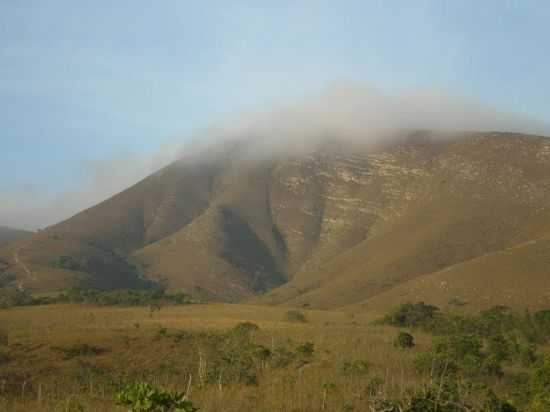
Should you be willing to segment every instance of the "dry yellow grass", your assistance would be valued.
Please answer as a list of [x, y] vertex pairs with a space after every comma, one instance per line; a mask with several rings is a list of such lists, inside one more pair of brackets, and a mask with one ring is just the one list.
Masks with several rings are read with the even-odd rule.
[[[129, 377], [139, 376], [162, 387], [186, 390], [191, 376], [190, 397], [203, 411], [320, 411], [324, 383], [334, 383], [336, 388], [327, 395], [327, 410], [343, 410], [344, 405], [366, 406], [368, 384], [375, 376], [385, 380], [383, 390], [395, 393], [418, 381], [411, 365], [413, 356], [428, 345], [429, 338], [416, 334], [418, 346], [410, 352], [399, 351], [391, 345], [397, 331], [392, 328], [371, 325], [377, 316], [369, 313], [354, 315], [336, 311], [303, 311], [308, 320], [305, 324], [285, 321], [286, 308], [227, 304], [209, 304], [205, 305], [167, 306], [151, 314], [149, 308], [125, 308], [60, 305], [18, 308], [0, 311], [0, 325], [9, 335], [9, 352], [12, 359], [3, 366], [2, 375], [9, 380], [1, 386], [0, 407], [7, 411], [116, 411], [113, 389], [107, 383], [106, 376]], [[312, 362], [304, 366], [267, 370], [260, 375], [258, 386], [233, 385], [199, 387], [197, 347], [171, 339], [179, 331], [226, 331], [243, 321], [255, 322], [261, 328], [255, 339], [269, 347], [291, 345], [307, 341], [314, 342], [315, 352]], [[82, 342], [105, 350], [96, 356], [83, 356], [67, 359], [51, 347], [65, 347]], [[341, 375], [343, 361], [366, 360], [373, 366], [367, 376], [352, 377]], [[166, 337], [159, 334], [159, 328], [167, 328]]]

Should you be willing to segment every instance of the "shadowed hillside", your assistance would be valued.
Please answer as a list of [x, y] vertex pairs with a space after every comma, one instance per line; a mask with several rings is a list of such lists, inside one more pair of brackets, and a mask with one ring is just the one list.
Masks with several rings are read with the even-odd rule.
[[550, 257], [545, 248], [550, 232], [550, 139], [501, 133], [469, 133], [443, 138], [434, 132], [416, 132], [385, 146], [333, 143], [328, 139], [294, 155], [279, 151], [275, 156], [258, 156], [242, 142], [221, 145], [216, 152], [185, 158], [169, 166], [110, 199], [28, 239], [1, 249], [0, 256], [27, 289], [43, 291], [77, 285], [107, 288], [136, 286], [144, 276], [167, 282], [168, 286], [207, 299], [235, 300], [250, 299], [254, 302], [330, 308], [349, 306], [365, 308], [421, 297], [443, 304], [454, 298], [470, 302], [473, 307], [506, 303], [519, 306], [544, 306], [550, 298], [550, 282], [545, 263]]

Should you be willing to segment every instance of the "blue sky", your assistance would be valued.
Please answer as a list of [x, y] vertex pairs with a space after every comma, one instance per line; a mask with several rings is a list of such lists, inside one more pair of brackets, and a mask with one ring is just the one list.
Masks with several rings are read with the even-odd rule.
[[0, 190], [8, 193], [16, 187], [31, 187], [35, 193], [65, 191], [86, 181], [90, 162], [127, 153], [153, 152], [163, 140], [186, 135], [246, 109], [265, 106], [319, 92], [336, 81], [360, 81], [389, 92], [406, 89], [438, 88], [550, 122], [550, 1], [444, 1], [319, 1], [148, 1], [0, 0], [0, 139], [1, 143]]

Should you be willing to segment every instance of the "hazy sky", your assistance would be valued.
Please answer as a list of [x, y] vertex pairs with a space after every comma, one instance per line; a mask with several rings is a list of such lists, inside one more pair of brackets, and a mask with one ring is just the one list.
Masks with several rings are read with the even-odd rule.
[[[52, 0], [0, 0], [0, 203], [9, 197], [13, 207], [58, 193], [67, 197], [67, 192], [90, 182], [91, 176], [109, 159], [138, 158], [155, 151], [165, 141], [186, 135], [245, 110], [276, 104], [319, 92], [335, 82], [359, 81], [389, 93], [417, 89], [437, 89], [550, 122], [550, 2], [545, 0], [367, 1], [226, 1]], [[34, 216], [32, 222], [0, 210], [0, 223], [30, 227], [53, 222]]]

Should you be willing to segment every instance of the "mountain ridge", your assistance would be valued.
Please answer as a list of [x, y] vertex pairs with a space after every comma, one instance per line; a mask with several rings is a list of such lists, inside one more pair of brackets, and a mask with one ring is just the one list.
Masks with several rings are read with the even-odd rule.
[[[78, 285], [106, 288], [135, 286], [142, 275], [166, 282], [169, 287], [208, 299], [327, 308], [370, 307], [368, 302], [421, 278], [470, 261], [550, 233], [550, 142], [548, 138], [496, 132], [464, 132], [442, 138], [437, 131], [416, 131], [386, 145], [324, 140], [297, 154], [283, 151], [271, 156], [251, 156], [255, 148], [236, 141], [219, 146], [215, 152], [179, 160], [110, 199], [34, 236], [19, 254], [38, 279], [30, 282], [13, 264], [13, 245], [0, 249], [0, 258], [7, 261], [28, 289], [39, 291]], [[543, 278], [542, 268], [536, 272]]]

